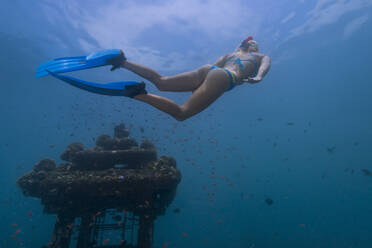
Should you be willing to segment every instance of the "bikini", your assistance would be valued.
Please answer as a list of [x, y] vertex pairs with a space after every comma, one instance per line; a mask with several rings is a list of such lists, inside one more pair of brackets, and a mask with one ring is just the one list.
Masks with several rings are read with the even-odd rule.
[[[249, 59], [245, 60], [240, 60], [242, 59], [238, 58], [235, 59], [233, 64], [238, 64], [241, 69], [244, 70], [245, 68], [245, 67], [242, 63], [242, 61], [252, 61], [255, 67], [255, 71], [249, 76], [252, 77], [253, 77], [257, 75], [258, 71], [258, 65], [256, 57], [251, 53], [250, 53], [254, 59], [253, 60]], [[225, 71], [226, 71], [229, 76], [230, 80], [230, 86], [228, 90], [226, 91], [229, 91], [235, 87], [236, 85], [237, 80], [235, 74], [234, 74], [230, 71], [227, 69], [219, 67], [215, 65], [214, 64], [211, 68], [212, 70], [215, 69], [221, 69]], [[227, 61], [226, 62], [226, 63], [231, 60], [234, 58], [232, 58]]]
[[230, 80], [230, 86], [228, 90], [226, 91], [228, 91], [235, 87], [236, 83], [237, 79], [236, 81], [236, 76], [227, 69], [219, 67], [215, 65], [214, 64], [211, 68], [212, 70], [215, 69], [221, 69], [225, 71], [226, 71], [229, 76]]

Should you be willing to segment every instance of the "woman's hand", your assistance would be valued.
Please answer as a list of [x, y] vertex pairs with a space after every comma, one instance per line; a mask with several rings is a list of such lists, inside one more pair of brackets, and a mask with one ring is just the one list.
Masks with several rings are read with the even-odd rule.
[[115, 57], [108, 60], [107, 59], [107, 64], [112, 65], [111, 71], [115, 70], [121, 67], [125, 62], [127, 60], [122, 50], [121, 49], [119, 55]]
[[262, 77], [261, 76], [258, 76], [254, 77], [249, 77], [243, 81], [245, 81], [245, 82], [253, 84], [258, 83], [262, 80]]

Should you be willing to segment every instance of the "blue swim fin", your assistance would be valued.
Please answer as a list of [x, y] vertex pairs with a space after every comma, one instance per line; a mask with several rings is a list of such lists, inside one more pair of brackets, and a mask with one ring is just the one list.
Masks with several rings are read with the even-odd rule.
[[60, 73], [73, 71], [87, 69], [102, 66], [108, 65], [107, 60], [115, 57], [120, 54], [120, 49], [107, 49], [109, 50], [104, 50], [93, 53], [87, 56], [68, 57], [58, 58], [41, 64], [37, 67], [36, 72], [36, 77], [40, 77], [45, 76], [49, 74], [49, 72]]
[[143, 82], [133, 81], [125, 81], [105, 83], [103, 84], [86, 81], [69, 76], [57, 74], [57, 73], [47, 70], [47, 73], [71, 85], [84, 90], [94, 93], [103, 95], [118, 96], [123, 96], [132, 97], [139, 94], [146, 94], [145, 85]]

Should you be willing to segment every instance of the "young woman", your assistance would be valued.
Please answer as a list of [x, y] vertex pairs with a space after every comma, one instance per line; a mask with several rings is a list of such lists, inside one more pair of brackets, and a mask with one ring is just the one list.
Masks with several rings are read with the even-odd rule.
[[111, 71], [121, 67], [127, 69], [152, 82], [160, 91], [183, 92], [189, 91], [193, 92], [189, 99], [181, 107], [171, 100], [167, 98], [152, 94], [147, 93], [144, 83], [135, 85], [127, 86], [128, 96], [151, 105], [160, 110], [170, 115], [179, 121], [183, 121], [205, 109], [224, 93], [243, 83], [256, 83], [260, 82], [270, 69], [271, 59], [267, 56], [260, 53], [257, 42], [253, 40], [253, 37], [249, 36], [240, 45], [234, 52], [225, 55], [220, 58], [212, 65], [207, 64], [193, 71], [183, 73], [173, 76], [162, 76], [151, 68], [128, 61], [121, 50], [119, 57], [115, 58], [109, 63], [113, 65]]

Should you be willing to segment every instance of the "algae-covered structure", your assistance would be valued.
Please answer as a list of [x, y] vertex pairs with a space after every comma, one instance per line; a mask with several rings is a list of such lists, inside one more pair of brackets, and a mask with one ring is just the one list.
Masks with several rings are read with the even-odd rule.
[[156, 217], [165, 213], [166, 208], [174, 198], [177, 186], [181, 179], [181, 173], [176, 167], [176, 161], [171, 157], [163, 156], [158, 159], [156, 147], [150, 141], [144, 141], [139, 145], [135, 139], [129, 137], [129, 132], [122, 123], [114, 128], [114, 138], [104, 134], [98, 137], [96, 141], [96, 147], [87, 149], [80, 143], [72, 143], [62, 154], [60, 158], [66, 162], [57, 166], [52, 159], [43, 159], [34, 166], [33, 170], [19, 178], [17, 182], [25, 195], [40, 198], [43, 205], [45, 213], [57, 214], [56, 222], [51, 240], [46, 246], [59, 248], [76, 247], [80, 248], [91, 247], [152, 247], [154, 224]]

